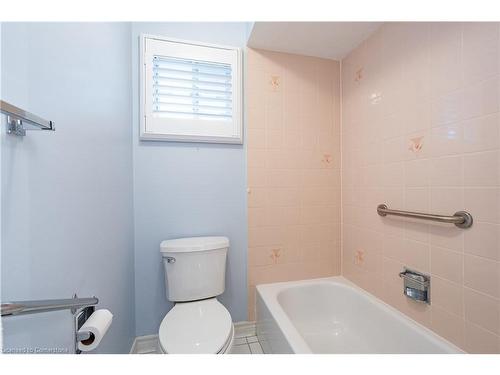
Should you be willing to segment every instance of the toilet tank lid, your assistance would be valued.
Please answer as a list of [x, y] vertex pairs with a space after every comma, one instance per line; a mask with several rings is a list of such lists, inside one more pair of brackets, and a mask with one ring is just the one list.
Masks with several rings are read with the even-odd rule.
[[216, 249], [229, 248], [229, 240], [227, 237], [213, 236], [209, 237], [197, 237], [183, 238], [167, 240], [162, 241], [160, 246], [160, 250], [162, 253], [167, 252], [191, 252], [212, 250]]

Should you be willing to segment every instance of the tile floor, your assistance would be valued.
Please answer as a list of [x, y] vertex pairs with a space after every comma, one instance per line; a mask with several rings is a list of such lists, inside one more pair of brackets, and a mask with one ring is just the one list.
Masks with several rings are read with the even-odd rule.
[[[264, 354], [256, 333], [255, 322], [240, 322], [235, 324], [235, 329], [233, 347], [229, 354]], [[143, 336], [134, 349], [132, 353], [141, 354], [157, 354], [161, 353], [159, 346], [157, 335], [152, 335], [150, 336]]]
[[232, 350], [231, 350], [230, 354], [264, 354], [261, 346], [255, 333], [255, 331], [251, 332], [247, 329], [241, 330], [236, 327], [235, 332], [235, 336]]

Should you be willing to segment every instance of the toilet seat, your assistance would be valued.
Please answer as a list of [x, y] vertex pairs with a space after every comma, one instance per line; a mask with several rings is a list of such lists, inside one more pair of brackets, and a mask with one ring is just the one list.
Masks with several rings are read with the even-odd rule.
[[177, 303], [167, 314], [162, 321], [159, 330], [159, 342], [161, 350], [165, 353], [174, 354], [182, 354], [223, 353], [228, 351], [231, 347], [234, 334], [232, 319], [227, 309], [215, 298], [200, 300], [200, 301]]

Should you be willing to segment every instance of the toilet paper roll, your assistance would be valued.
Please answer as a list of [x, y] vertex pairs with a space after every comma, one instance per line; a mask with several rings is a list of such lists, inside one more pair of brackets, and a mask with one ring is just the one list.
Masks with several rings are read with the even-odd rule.
[[96, 310], [82, 326], [79, 330], [79, 332], [90, 332], [91, 334], [89, 339], [80, 341], [78, 343], [78, 348], [82, 351], [90, 351], [95, 349], [99, 344], [103, 337], [106, 333], [111, 324], [113, 317], [112, 313], [106, 309], [99, 309], [101, 310]]

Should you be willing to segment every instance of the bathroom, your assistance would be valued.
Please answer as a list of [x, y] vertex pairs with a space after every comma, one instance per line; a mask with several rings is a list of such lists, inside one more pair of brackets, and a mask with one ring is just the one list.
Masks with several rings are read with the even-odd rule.
[[500, 23], [463, 19], [418, 20], [407, 17], [352, 17], [324, 22], [278, 15], [270, 19], [239, 20], [234, 15], [222, 20], [200, 14], [197, 20], [164, 20], [150, 14], [140, 18], [130, 14], [124, 20], [51, 18], [33, 16], [30, 22], [0, 17], [1, 303], [2, 354], [83, 354], [151, 354], [132, 358], [163, 358], [152, 354], [229, 354], [243, 361], [275, 354], [489, 354], [499, 365], [500, 337]]

